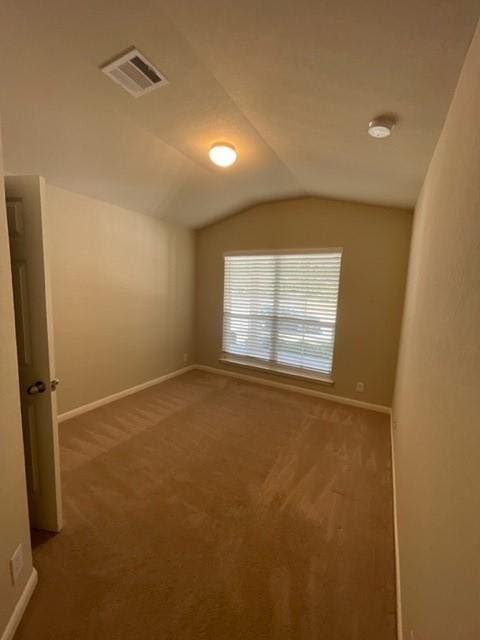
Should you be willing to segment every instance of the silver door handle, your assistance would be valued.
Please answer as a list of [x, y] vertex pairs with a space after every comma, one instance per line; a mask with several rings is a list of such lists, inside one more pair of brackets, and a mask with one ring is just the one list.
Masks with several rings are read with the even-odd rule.
[[31, 385], [27, 388], [27, 394], [30, 395], [35, 395], [43, 393], [46, 391], [46, 387], [44, 382], [42, 381], [37, 381], [37, 382]]
[[60, 382], [59, 378], [55, 378], [51, 380], [50, 385], [52, 391], [55, 391], [57, 387]]

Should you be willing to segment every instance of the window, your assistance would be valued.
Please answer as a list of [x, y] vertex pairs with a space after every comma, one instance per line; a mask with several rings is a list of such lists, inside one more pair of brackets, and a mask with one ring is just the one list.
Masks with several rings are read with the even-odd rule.
[[280, 371], [329, 378], [332, 372], [336, 319], [341, 261], [341, 249], [330, 249], [290, 253], [252, 253], [244, 255], [225, 255], [224, 290], [223, 350], [225, 359], [252, 364]]

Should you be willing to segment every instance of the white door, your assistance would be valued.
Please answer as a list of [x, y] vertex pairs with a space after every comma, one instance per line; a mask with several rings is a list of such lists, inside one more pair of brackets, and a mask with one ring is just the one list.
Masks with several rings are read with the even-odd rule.
[[15, 312], [24, 444], [29, 503], [30, 525], [34, 528], [59, 531], [62, 527], [61, 488], [59, 456], [56, 396], [55, 392], [56, 384], [54, 366], [52, 321], [45, 232], [45, 180], [37, 176], [9, 177], [5, 178]]

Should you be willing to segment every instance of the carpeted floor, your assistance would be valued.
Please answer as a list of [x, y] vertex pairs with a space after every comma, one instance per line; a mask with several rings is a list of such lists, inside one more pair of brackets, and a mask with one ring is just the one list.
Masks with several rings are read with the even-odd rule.
[[60, 425], [64, 494], [65, 528], [59, 536], [35, 535], [34, 561], [39, 573], [39, 584], [16, 636], [17, 640], [112, 639], [158, 640], [395, 640], [395, 604], [390, 441], [388, 416], [198, 371], [194, 371]]

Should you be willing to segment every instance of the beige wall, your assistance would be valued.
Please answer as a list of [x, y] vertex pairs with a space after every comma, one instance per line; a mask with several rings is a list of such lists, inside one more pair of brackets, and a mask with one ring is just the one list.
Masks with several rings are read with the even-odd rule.
[[[391, 405], [410, 239], [411, 213], [406, 210], [379, 207], [315, 198], [306, 198], [260, 205], [198, 231], [196, 238], [196, 337], [198, 362], [220, 368], [218, 359], [221, 352], [223, 292], [223, 253], [232, 250], [344, 247], [334, 362], [335, 387], [294, 381], [298, 384], [338, 395], [382, 405]], [[363, 381], [366, 389], [362, 394], [355, 392], [356, 381]], [[266, 374], [283, 382], [289, 380]], [[242, 372], [253, 374], [250, 370]]]
[[[0, 638], [4, 630], [32, 571], [32, 565], [25, 477], [16, 349], [10, 263], [3, 180], [3, 169], [0, 140], [0, 379]], [[20, 579], [14, 587], [11, 583], [9, 561], [18, 544], [23, 544], [24, 566]]]
[[193, 362], [193, 299], [194, 239], [191, 231], [156, 219], [48, 185], [47, 190], [48, 238], [53, 301], [56, 367], [61, 383], [58, 389], [59, 412], [61, 413], [155, 378]]
[[410, 640], [413, 629], [415, 640], [472, 640], [480, 637], [480, 246], [480, 32], [478, 29], [468, 56], [416, 210], [404, 322], [394, 403], [396, 473], [404, 638]]

